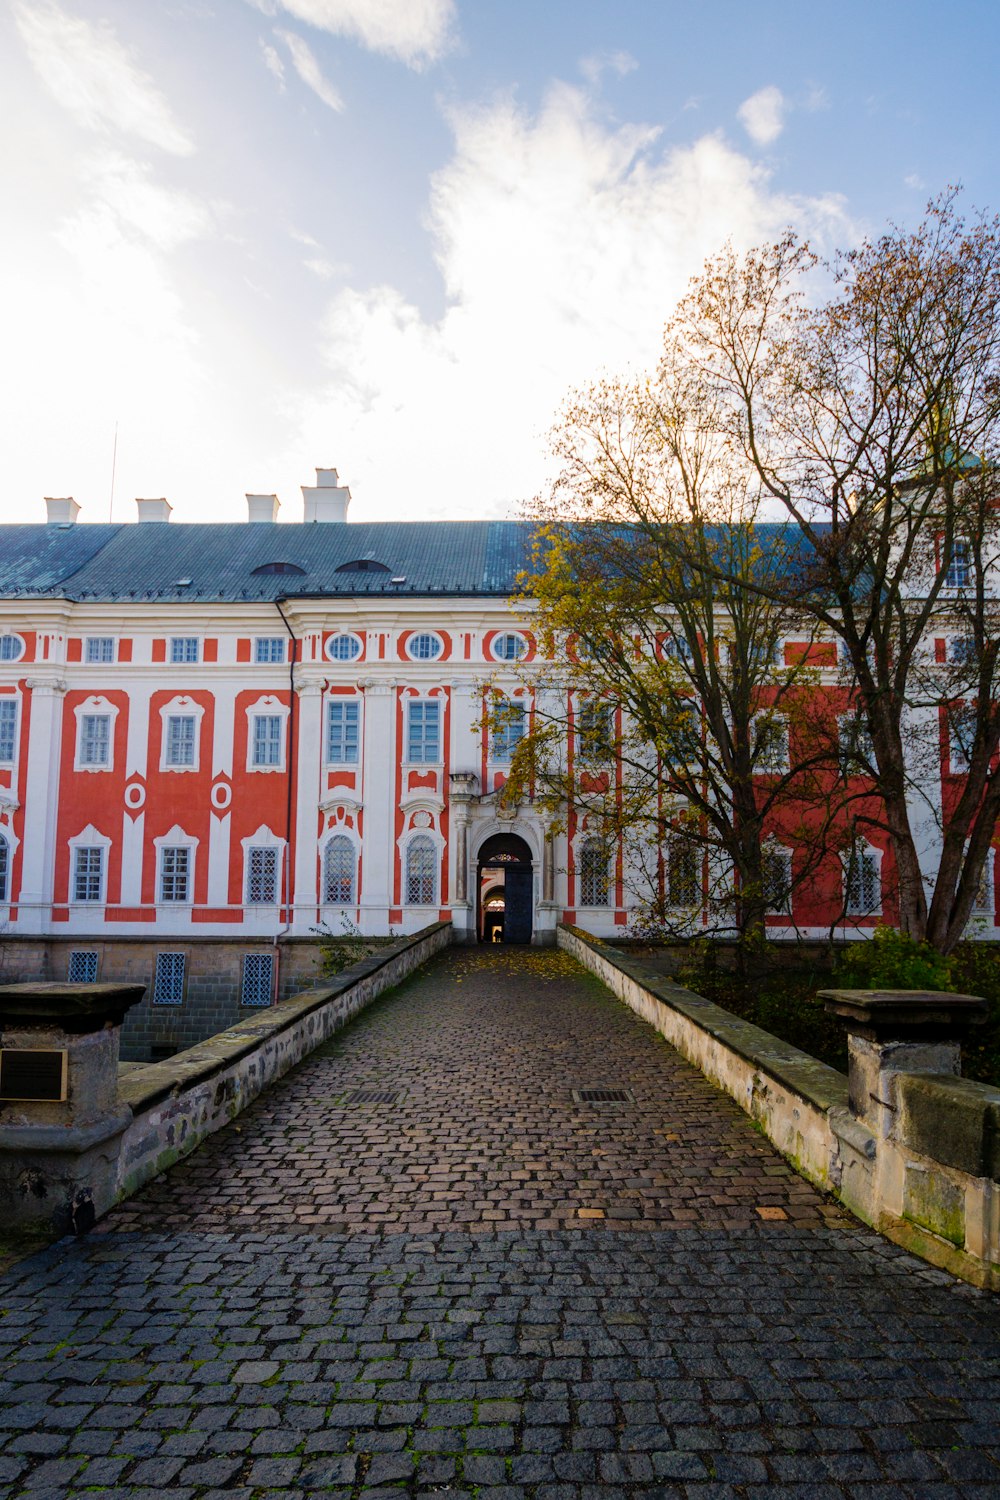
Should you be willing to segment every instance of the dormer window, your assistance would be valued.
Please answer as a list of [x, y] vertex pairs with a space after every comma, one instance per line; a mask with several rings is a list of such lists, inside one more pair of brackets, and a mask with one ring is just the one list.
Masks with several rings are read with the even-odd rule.
[[337, 574], [352, 573], [389, 574], [392, 570], [384, 564], [370, 558], [362, 558], [350, 561], [338, 566], [335, 570]]
[[294, 563], [283, 560], [276, 560], [259, 565], [252, 570], [252, 576], [288, 575], [295, 576], [305, 576], [306, 570]]

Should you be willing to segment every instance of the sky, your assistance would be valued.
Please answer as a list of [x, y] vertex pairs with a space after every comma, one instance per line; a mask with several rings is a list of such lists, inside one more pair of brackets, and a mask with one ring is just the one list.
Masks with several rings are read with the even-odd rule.
[[0, 0], [0, 205], [0, 519], [43, 521], [43, 496], [75, 496], [85, 521], [135, 520], [135, 497], [168, 497], [175, 521], [244, 520], [246, 492], [278, 494], [282, 520], [297, 521], [316, 467], [337, 467], [359, 521], [511, 516], [547, 482], [547, 434], [569, 391], [603, 375], [639, 371], [655, 362], [665, 320], [689, 279], [727, 239], [744, 248], [795, 228], [825, 254], [894, 223], [916, 225], [930, 197], [961, 183], [967, 208], [1000, 209], [1000, 92], [995, 86], [1000, 10], [993, 0], [843, 0], [835, 7], [785, 0], [335, 0]]

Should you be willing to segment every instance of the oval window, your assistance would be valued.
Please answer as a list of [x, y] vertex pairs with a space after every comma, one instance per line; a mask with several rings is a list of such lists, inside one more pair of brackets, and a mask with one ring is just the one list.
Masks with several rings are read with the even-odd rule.
[[15, 661], [21, 658], [24, 651], [24, 644], [21, 638], [15, 635], [2, 635], [0, 639], [0, 661]]
[[512, 633], [506, 633], [495, 638], [492, 649], [495, 659], [502, 661], [516, 661], [524, 655], [526, 650], [526, 642], [522, 636]]
[[331, 637], [327, 642], [326, 651], [329, 658], [336, 661], [351, 661], [357, 659], [362, 650], [362, 644], [359, 638], [353, 634], [341, 633]]
[[440, 638], [431, 633], [423, 632], [411, 637], [408, 644], [408, 649], [410, 657], [415, 660], [434, 660], [442, 654], [443, 646]]

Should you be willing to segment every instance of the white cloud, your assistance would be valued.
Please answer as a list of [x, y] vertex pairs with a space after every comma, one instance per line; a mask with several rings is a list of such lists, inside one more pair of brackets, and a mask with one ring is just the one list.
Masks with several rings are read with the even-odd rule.
[[908, 173], [904, 178], [904, 185], [915, 190], [924, 190], [926, 187], [926, 183], [919, 173]]
[[62, 10], [53, 0], [15, 0], [13, 14], [32, 64], [54, 99], [84, 126], [95, 131], [112, 130], [131, 135], [174, 155], [183, 156], [194, 151], [193, 138], [173, 116], [169, 104], [152, 79], [138, 64], [131, 50], [122, 44], [107, 21], [91, 24]]
[[759, 145], [767, 145], [776, 140], [783, 130], [786, 102], [782, 93], [776, 86], [771, 85], [761, 89], [744, 101], [738, 110], [737, 115], [751, 139]]
[[580, 66], [581, 73], [593, 87], [599, 86], [602, 76], [607, 70], [622, 78], [639, 67], [637, 60], [626, 51], [600, 53], [581, 59]]
[[260, 43], [261, 52], [266, 68], [275, 78], [282, 94], [285, 90], [285, 68], [280, 56], [275, 48], [261, 38]]
[[274, 0], [287, 14], [313, 27], [360, 42], [367, 49], [398, 58], [411, 67], [418, 68], [439, 58], [450, 46], [455, 14], [455, 0]]
[[403, 514], [469, 516], [506, 513], [543, 482], [545, 433], [568, 390], [602, 372], [646, 366], [656, 359], [664, 321], [689, 278], [730, 237], [739, 247], [775, 237], [792, 221], [821, 244], [849, 237], [840, 200], [795, 199], [772, 192], [766, 171], [712, 134], [689, 147], [663, 150], [654, 130], [636, 125], [611, 130], [593, 117], [583, 90], [554, 87], [536, 118], [518, 110], [510, 100], [454, 113], [455, 155], [433, 180], [428, 222], [448, 301], [443, 317], [431, 321], [391, 286], [348, 290], [333, 298], [324, 325], [326, 359], [332, 375], [325, 390], [310, 394], [298, 441], [286, 461], [295, 473], [326, 453], [353, 486], [357, 514], [380, 519]]
[[323, 103], [336, 112], [341, 112], [344, 108], [344, 102], [341, 96], [331, 83], [324, 77], [317, 59], [306, 41], [293, 32], [281, 30], [276, 33], [287, 47], [295, 70], [302, 81], [313, 90]]

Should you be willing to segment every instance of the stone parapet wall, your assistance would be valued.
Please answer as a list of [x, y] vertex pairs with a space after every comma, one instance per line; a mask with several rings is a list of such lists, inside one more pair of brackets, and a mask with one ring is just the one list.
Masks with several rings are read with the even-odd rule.
[[926, 1260], [978, 1286], [1000, 1292], [1000, 1090], [947, 1075], [899, 1073], [893, 1078], [887, 1116], [893, 1121], [887, 1133], [879, 1136], [849, 1111], [847, 1077], [709, 1001], [644, 968], [641, 960], [603, 943], [578, 928], [561, 925], [557, 941], [754, 1118], [770, 1140], [805, 1177], [835, 1195], [862, 1220]]

